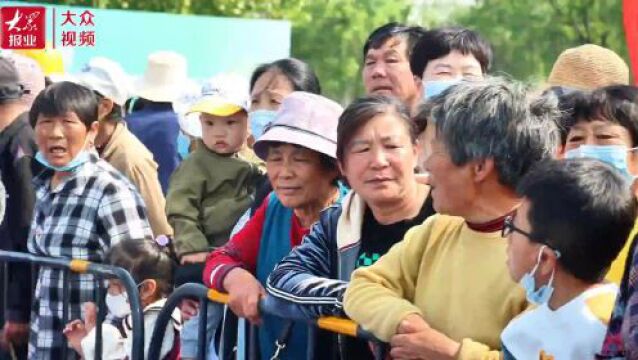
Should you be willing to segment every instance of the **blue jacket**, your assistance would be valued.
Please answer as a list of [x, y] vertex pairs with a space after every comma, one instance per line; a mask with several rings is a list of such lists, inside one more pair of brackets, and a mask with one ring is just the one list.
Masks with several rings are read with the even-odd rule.
[[171, 103], [148, 103], [145, 107], [128, 115], [125, 120], [129, 129], [148, 149], [153, 155], [155, 161], [158, 165], [158, 176], [164, 195], [166, 195], [168, 190], [169, 178], [181, 161], [178, 151], [178, 136], [180, 132], [177, 114], [173, 110]]
[[[361, 244], [360, 239], [364, 213], [366, 205], [358, 195], [351, 191], [340, 205], [334, 205], [326, 209], [321, 213], [319, 221], [313, 225], [309, 233], [300, 245], [295, 248], [283, 259], [269, 276], [266, 287], [270, 296], [266, 297], [264, 305], [269, 312], [287, 318], [305, 321], [310, 321], [320, 316], [344, 316], [342, 301], [350, 276], [355, 268]], [[328, 353], [343, 353], [342, 349], [335, 349], [335, 337], [320, 333], [317, 340], [316, 349], [323, 352], [329, 349]]]

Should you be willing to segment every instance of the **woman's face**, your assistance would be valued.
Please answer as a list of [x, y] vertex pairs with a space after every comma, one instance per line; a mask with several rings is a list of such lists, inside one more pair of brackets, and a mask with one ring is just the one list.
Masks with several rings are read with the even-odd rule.
[[88, 130], [85, 125], [77, 116], [74, 112], [69, 112], [65, 114], [54, 116], [48, 116], [41, 113], [38, 117], [35, 126], [35, 130], [36, 142], [40, 151], [51, 165], [58, 167], [62, 167], [66, 165], [82, 151], [88, 148], [93, 142], [97, 133], [98, 125], [97, 121], [92, 124]]
[[269, 146], [266, 162], [267, 174], [277, 196], [284, 206], [294, 209], [323, 203], [333, 189], [333, 182], [337, 175], [337, 170], [327, 171], [320, 163], [320, 154], [316, 152], [303, 147], [284, 143]]
[[627, 147], [628, 149], [633, 147], [633, 143], [629, 131], [624, 127], [616, 123], [600, 119], [602, 120], [584, 121], [578, 121], [569, 131], [565, 147], [565, 151], [575, 149], [582, 145], [622, 145]]
[[263, 110], [269, 110], [276, 111], [279, 107], [284, 97], [285, 97], [294, 91], [293, 85], [284, 74], [279, 71], [273, 69], [267, 71], [260, 76], [255, 83], [251, 92], [251, 102], [250, 111]]
[[[635, 147], [630, 132], [624, 127], [614, 122], [602, 120], [584, 121], [580, 121], [570, 128], [567, 138], [564, 150], [566, 152], [570, 150], [576, 149], [582, 145], [618, 145], [625, 146], [628, 150]], [[638, 174], [638, 154], [634, 151], [627, 151], [627, 158], [629, 170], [632, 174]]]
[[369, 204], [380, 206], [402, 200], [407, 195], [407, 191], [415, 184], [414, 172], [417, 162], [417, 146], [412, 143], [408, 129], [400, 118], [395, 113], [386, 113], [375, 116], [356, 132], [344, 149], [343, 161], [341, 165], [342, 171], [352, 188], [356, 192]]

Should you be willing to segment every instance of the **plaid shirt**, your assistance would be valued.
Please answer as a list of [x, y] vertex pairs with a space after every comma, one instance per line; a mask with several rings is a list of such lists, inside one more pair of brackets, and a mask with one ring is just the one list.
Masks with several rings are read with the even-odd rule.
[[[143, 239], [152, 237], [143, 201], [131, 183], [107, 163], [92, 153], [89, 161], [51, 191], [50, 182], [53, 172], [48, 170], [35, 178], [36, 201], [28, 244], [29, 251], [35, 255], [79, 259], [95, 262], [102, 262], [110, 246], [124, 239]], [[70, 274], [66, 277], [63, 271], [41, 266], [38, 277], [32, 310], [29, 359], [62, 359], [61, 353], [64, 342], [62, 317], [63, 309], [63, 282], [69, 285], [69, 320], [81, 318], [81, 304], [87, 301], [95, 301], [94, 296], [97, 285], [95, 277], [89, 274]], [[74, 354], [69, 348], [68, 354]]]

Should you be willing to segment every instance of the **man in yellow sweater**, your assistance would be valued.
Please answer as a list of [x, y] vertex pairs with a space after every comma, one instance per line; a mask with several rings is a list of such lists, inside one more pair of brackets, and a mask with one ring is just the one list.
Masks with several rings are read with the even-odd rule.
[[436, 131], [431, 154], [425, 162], [425, 168], [430, 174], [431, 193], [435, 210], [439, 213], [408, 232], [404, 240], [396, 245], [374, 265], [355, 272], [345, 295], [345, 311], [354, 320], [383, 340], [390, 342], [392, 359], [479, 359], [493, 349], [500, 349], [499, 336], [506, 325], [527, 307], [524, 291], [510, 279], [506, 263], [506, 240], [500, 236], [505, 217], [513, 212], [521, 201], [514, 190], [520, 179], [536, 162], [553, 156], [560, 140], [554, 120], [557, 115], [555, 99], [533, 98], [522, 85], [494, 78], [481, 82], [454, 85], [428, 102]]

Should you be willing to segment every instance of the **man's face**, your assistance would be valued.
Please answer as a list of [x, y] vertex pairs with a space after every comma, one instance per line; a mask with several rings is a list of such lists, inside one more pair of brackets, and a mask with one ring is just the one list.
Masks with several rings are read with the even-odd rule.
[[411, 73], [409, 58], [407, 52], [407, 42], [400, 37], [391, 37], [379, 48], [370, 48], [365, 57], [362, 75], [365, 89], [367, 95], [376, 94], [394, 96], [405, 103], [409, 105], [420, 98], [420, 80]]

